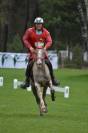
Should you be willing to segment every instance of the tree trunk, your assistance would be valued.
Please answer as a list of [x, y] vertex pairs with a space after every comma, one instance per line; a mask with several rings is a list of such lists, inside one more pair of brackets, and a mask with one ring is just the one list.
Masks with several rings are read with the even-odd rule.
[[87, 34], [86, 41], [87, 53], [87, 62], [88, 60], [88, 0], [84, 0], [86, 11], [86, 15], [87, 27]]
[[80, 14], [81, 24], [81, 32], [83, 40], [83, 45], [85, 46], [85, 50], [87, 50], [88, 52], [88, 0], [82, 0], [78, 2], [78, 9]]
[[8, 24], [5, 24], [4, 26], [4, 30], [3, 43], [3, 51], [6, 52], [7, 52], [7, 48], [8, 36]]
[[1, 52], [3, 48], [2, 43], [2, 26], [0, 21], [0, 50]]

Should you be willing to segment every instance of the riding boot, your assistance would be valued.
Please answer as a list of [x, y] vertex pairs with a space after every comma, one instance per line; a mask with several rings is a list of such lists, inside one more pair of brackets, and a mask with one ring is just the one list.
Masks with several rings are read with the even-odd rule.
[[34, 62], [30, 61], [27, 66], [26, 73], [25, 72], [26, 77], [25, 81], [21, 86], [21, 88], [25, 89], [30, 86], [30, 82], [31, 72], [33, 64], [33, 63]]
[[45, 61], [45, 62], [48, 66], [49, 68], [52, 81], [53, 85], [57, 86], [61, 84], [60, 83], [59, 81], [58, 83], [54, 76], [53, 71], [52, 65], [50, 61], [48, 60]]
[[19, 86], [23, 89], [25, 89], [30, 86], [30, 78], [26, 77], [25, 82]]

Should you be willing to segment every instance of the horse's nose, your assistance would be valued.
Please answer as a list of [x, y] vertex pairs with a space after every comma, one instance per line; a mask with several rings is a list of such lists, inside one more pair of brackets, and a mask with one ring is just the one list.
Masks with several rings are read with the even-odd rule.
[[41, 65], [42, 63], [41, 59], [38, 59], [37, 62], [38, 65]]

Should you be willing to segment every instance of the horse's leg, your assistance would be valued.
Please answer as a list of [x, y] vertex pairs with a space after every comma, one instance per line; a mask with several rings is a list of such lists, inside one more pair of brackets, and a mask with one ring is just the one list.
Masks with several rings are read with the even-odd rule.
[[38, 105], [40, 104], [40, 100], [37, 94], [37, 91], [35, 86], [32, 86], [32, 91], [35, 97], [36, 101]]
[[44, 103], [43, 96], [41, 89], [41, 86], [37, 83], [35, 83], [35, 84], [37, 91], [38, 96], [40, 100], [40, 113], [41, 113], [45, 112], [46, 108]]
[[46, 101], [45, 100], [47, 88], [47, 86], [45, 86], [43, 90], [43, 98], [46, 109], [45, 112], [46, 114], [48, 112], [47, 107]]
[[49, 86], [50, 84], [50, 89], [52, 101], [55, 101], [55, 91], [53, 87], [52, 81], [50, 79]]
[[34, 95], [39, 108], [40, 113], [41, 117], [43, 115], [40, 108], [40, 100], [38, 96], [36, 87], [34, 86], [32, 86], [32, 91]]

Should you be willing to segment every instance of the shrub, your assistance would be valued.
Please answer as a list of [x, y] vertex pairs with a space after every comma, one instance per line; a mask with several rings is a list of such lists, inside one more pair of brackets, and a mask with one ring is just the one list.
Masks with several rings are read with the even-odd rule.
[[73, 48], [73, 60], [72, 58], [73, 63], [76, 68], [82, 68], [83, 62], [83, 52], [81, 46], [77, 45]]
[[19, 34], [15, 35], [15, 38], [14, 36], [13, 42], [8, 44], [8, 51], [13, 52], [23, 52], [23, 45], [19, 35], [17, 35]]

